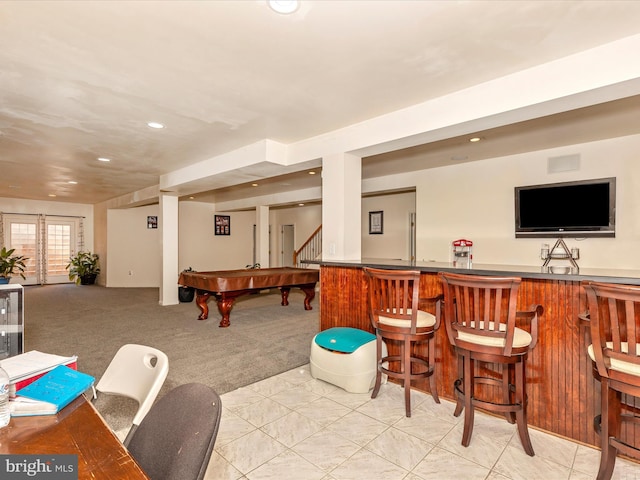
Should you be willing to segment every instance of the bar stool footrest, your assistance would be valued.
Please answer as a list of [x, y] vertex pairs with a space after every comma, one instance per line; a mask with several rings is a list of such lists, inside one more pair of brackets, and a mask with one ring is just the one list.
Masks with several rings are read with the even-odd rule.
[[[523, 404], [519, 403], [505, 403], [493, 402], [476, 397], [472, 397], [472, 401], [473, 405], [491, 412], [503, 414], [517, 412], [523, 410]], [[458, 398], [462, 400], [466, 397], [462, 387], [463, 379], [459, 378], [454, 383], [454, 389]], [[501, 382], [496, 379], [485, 377], [474, 377], [474, 381], [477, 383], [494, 384], [501, 386]], [[510, 391], [515, 391], [515, 385], [509, 384]]]

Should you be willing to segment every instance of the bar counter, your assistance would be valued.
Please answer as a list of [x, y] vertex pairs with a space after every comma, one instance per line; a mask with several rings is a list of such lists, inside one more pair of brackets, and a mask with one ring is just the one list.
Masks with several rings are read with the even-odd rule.
[[541, 266], [489, 264], [477, 264], [473, 263], [471, 268], [461, 268], [453, 267], [451, 263], [441, 262], [411, 262], [406, 260], [386, 259], [364, 259], [360, 260], [322, 261], [308, 261], [309, 264], [317, 264], [322, 266], [361, 267], [365, 266], [376, 268], [403, 269], [412, 269], [427, 273], [435, 273], [443, 271], [471, 274], [495, 276], [505, 275], [536, 279], [583, 281], [587, 280], [640, 285], [640, 270], [630, 270], [595, 268], [580, 268], [578, 272], [561, 274], [544, 271]]
[[[522, 278], [518, 299], [518, 309], [524, 309], [533, 304], [544, 306], [544, 313], [539, 321], [538, 344], [528, 357], [527, 368], [528, 422], [530, 427], [536, 428], [589, 445], [597, 445], [597, 437], [593, 428], [593, 417], [599, 413], [600, 394], [598, 381], [593, 378], [591, 362], [587, 354], [589, 339], [588, 329], [580, 323], [578, 315], [586, 310], [586, 297], [580, 286], [581, 280], [640, 285], [640, 271], [605, 269], [581, 269], [577, 272], [562, 274], [543, 272], [541, 266], [521, 266], [473, 264], [472, 268], [455, 268], [449, 263], [373, 259], [308, 262], [320, 265], [320, 330], [338, 326], [348, 326], [372, 332], [365, 299], [367, 292], [362, 267], [398, 269], [412, 269], [421, 271], [420, 297], [427, 297], [442, 293], [442, 288], [437, 273], [443, 271], [492, 276], [517, 276]], [[436, 374], [439, 396], [454, 400], [453, 383], [457, 375], [456, 360], [443, 324], [437, 334], [436, 346]], [[640, 424], [625, 432], [630, 442], [640, 440]], [[429, 392], [428, 382], [414, 382], [414, 388]]]

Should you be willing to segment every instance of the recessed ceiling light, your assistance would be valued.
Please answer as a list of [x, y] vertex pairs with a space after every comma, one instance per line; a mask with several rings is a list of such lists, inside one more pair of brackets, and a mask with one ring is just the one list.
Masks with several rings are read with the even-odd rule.
[[164, 127], [164, 125], [160, 123], [156, 122], [148, 122], [147, 124], [150, 128], [159, 129], [163, 129]]
[[478, 142], [482, 139], [479, 137], [474, 137], [469, 139], [470, 142]]
[[104, 162], [110, 162], [111, 160], [111, 159], [104, 157], [100, 157], [96, 159], [99, 161]]
[[311, 175], [315, 175], [317, 173], [314, 171], [309, 171], [308, 173]]
[[299, 203], [298, 206], [303, 206], [306, 204], [302, 203]]
[[79, 182], [71, 180], [66, 183], [70, 184], [75, 185]]
[[252, 185], [253, 187], [257, 187], [258, 185], [258, 183], [253, 183]]
[[55, 197], [58, 195], [54, 194], [50, 194], [47, 196], [51, 197]]
[[268, 4], [272, 10], [278, 13], [283, 14], [290, 14], [295, 12], [299, 7], [299, 0], [268, 0]]

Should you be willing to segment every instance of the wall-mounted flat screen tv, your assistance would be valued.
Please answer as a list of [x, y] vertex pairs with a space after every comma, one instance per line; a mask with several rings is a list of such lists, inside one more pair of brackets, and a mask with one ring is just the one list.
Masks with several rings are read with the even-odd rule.
[[515, 238], [532, 237], [615, 237], [616, 178], [606, 178], [548, 184], [515, 187]]

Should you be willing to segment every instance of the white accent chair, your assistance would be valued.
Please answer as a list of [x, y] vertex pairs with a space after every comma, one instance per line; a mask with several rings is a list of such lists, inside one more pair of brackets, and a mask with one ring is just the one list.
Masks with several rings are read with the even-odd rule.
[[99, 393], [122, 396], [136, 400], [138, 404], [138, 409], [133, 419], [131, 427], [123, 443], [127, 446], [133, 434], [153, 404], [168, 374], [169, 362], [166, 354], [156, 348], [137, 344], [124, 344], [115, 355], [94, 389], [94, 400]]

